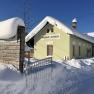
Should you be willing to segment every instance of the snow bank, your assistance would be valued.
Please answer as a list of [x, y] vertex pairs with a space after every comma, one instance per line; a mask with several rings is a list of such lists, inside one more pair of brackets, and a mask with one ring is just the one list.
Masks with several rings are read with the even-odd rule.
[[4, 70], [6, 67], [4, 64], [0, 64], [0, 71]]
[[16, 71], [18, 70], [13, 66], [14, 65], [8, 64], [0, 63], [0, 71], [1, 71], [8, 68], [9, 69]]
[[3, 64], [0, 63], [0, 80], [8, 80], [12, 81], [13, 79], [13, 81], [18, 79], [22, 76], [20, 74], [14, 66], [10, 64], [5, 64], [1, 63]]
[[94, 58], [90, 58], [88, 59], [75, 59], [63, 61], [58, 61], [58, 63], [62, 64], [66, 64], [75, 68], [80, 68], [92, 65], [93, 63], [94, 65]]
[[76, 68], [81, 68], [80, 61], [79, 60], [71, 59], [73, 60], [69, 60], [65, 62], [67, 64]]
[[[92, 88], [91, 88], [88, 89], [88, 86], [89, 83], [90, 87], [94, 87], [94, 85], [90, 83], [93, 81], [94, 83], [94, 75], [93, 77], [94, 73], [94, 66], [93, 64], [91, 68], [91, 66], [87, 66], [87, 65], [84, 67], [81, 66], [82, 62], [83, 61], [85, 60], [83, 58], [81, 62], [80, 61], [80, 60], [77, 60], [74, 59], [69, 62], [68, 60], [69, 64], [71, 61], [71, 64], [73, 60], [74, 64], [75, 62], [75, 60], [77, 64], [76, 65], [75, 64], [73, 66], [72, 65], [70, 69], [66, 69], [68, 68], [65, 66], [69, 65], [65, 63], [61, 65], [60, 62], [58, 65], [58, 62], [55, 68], [53, 68], [52, 75], [50, 73], [50, 76], [48, 76], [48, 79], [45, 79], [44, 77], [40, 79], [41, 78], [37, 76], [40, 75], [41, 75], [42, 77], [43, 73], [45, 73], [47, 77], [47, 71], [46, 69], [46, 72], [38, 73], [34, 75], [28, 77], [28, 81], [32, 83], [31, 88], [30, 86], [28, 87], [32, 89], [31, 90], [30, 92], [30, 90], [26, 90], [27, 93], [25, 94], [28, 94], [32, 92], [34, 94], [89, 94], [93, 94], [94, 91]], [[30, 81], [30, 79], [34, 76], [35, 77], [34, 79]], [[89, 93], [90, 91], [92, 89], [93, 91], [90, 93]], [[32, 81], [33, 82], [35, 83], [33, 85]], [[80, 67], [79, 69], [78, 67], [79, 65]], [[80, 62], [78, 64], [78, 61]], [[79, 64], [80, 63], [81, 63], [80, 66]], [[74, 66], [76, 66], [75, 69]], [[88, 93], [86, 91], [88, 90], [88, 92]], [[84, 91], [83, 89], [84, 86]], [[88, 58], [87, 60], [89, 60]], [[91, 62], [90, 60], [89, 62]], [[29, 85], [31, 84], [27, 84]]]
[[[63, 61], [62, 65], [60, 61], [60, 63], [53, 62], [54, 66], [53, 67], [49, 67], [35, 73], [33, 73], [30, 75], [26, 75], [22, 76], [17, 72], [13, 66], [3, 65], [1, 63], [0, 70], [0, 94], [34, 94], [94, 94], [94, 63], [93, 65], [94, 58], [90, 58], [92, 59], [81, 59], [77, 60], [73, 59], [69, 61]], [[70, 66], [70, 68], [67, 68], [67, 66]], [[89, 88], [88, 86], [89, 84]]]
[[94, 64], [94, 58], [90, 58], [92, 59], [83, 59], [79, 61], [81, 61], [87, 65], [91, 65]]

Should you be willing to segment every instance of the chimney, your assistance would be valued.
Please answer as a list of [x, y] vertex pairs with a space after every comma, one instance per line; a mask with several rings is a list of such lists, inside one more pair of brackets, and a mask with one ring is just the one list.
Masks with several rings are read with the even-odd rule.
[[77, 27], [77, 19], [75, 17], [72, 21], [72, 29], [76, 29]]

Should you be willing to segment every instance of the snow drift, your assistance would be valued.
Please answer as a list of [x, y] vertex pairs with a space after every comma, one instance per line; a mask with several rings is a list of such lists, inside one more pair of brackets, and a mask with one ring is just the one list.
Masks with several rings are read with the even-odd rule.
[[[94, 88], [93, 90], [94, 84], [94, 63], [94, 58], [90, 58], [92, 59], [83, 59], [75, 60], [75, 59], [61, 63], [55, 62], [53, 62], [54, 67], [45, 68], [45, 69], [29, 75], [19, 75], [18, 71], [12, 66], [10, 67], [7, 66], [9, 65], [0, 66], [0, 94], [33, 94], [94, 94]], [[13, 77], [10, 81], [11, 75], [18, 76], [14, 78]], [[10, 79], [1, 79], [6, 77]], [[9, 72], [6, 71], [8, 68]], [[15, 81], [15, 78], [19, 78], [17, 79]], [[73, 65], [72, 63], [73, 61]], [[7, 76], [6, 74], [7, 72]], [[89, 88], [88, 86], [89, 84]]]

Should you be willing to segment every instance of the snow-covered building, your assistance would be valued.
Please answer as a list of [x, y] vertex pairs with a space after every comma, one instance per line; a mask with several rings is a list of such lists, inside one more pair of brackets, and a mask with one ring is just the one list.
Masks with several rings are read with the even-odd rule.
[[[9, 39], [13, 39], [14, 38], [14, 39], [16, 38], [17, 39], [17, 31], [20, 28], [20, 26], [25, 26], [24, 21], [22, 19], [18, 18], [19, 17], [12, 18], [4, 21], [2, 21], [0, 22], [0, 30], [1, 32], [0, 32], [0, 40], [9, 40]], [[14, 37], [15, 37], [15, 38]]]
[[85, 34], [89, 35], [88, 36], [94, 37], [94, 32], [90, 32]]
[[47, 57], [52, 56], [53, 58], [53, 60], [67, 59], [78, 58], [83, 58], [90, 57], [94, 56], [94, 38], [88, 36], [84, 34], [82, 34], [79, 32], [77, 32], [76, 28], [77, 22], [75, 18], [75, 23], [73, 20], [73, 27], [76, 27], [73, 29], [74, 28], [69, 28], [61, 22], [54, 18], [49, 16], [47, 16], [25, 37], [25, 42], [26, 40], [27, 45], [34, 47], [34, 57], [38, 59], [46, 58]]
[[3, 21], [0, 22], [0, 63], [9, 63], [14, 65], [20, 69], [22, 73], [22, 71], [23, 65], [22, 65], [24, 61], [24, 49], [25, 45], [24, 47], [25, 41], [25, 32], [24, 34], [25, 30], [25, 26], [24, 22], [21, 18], [16, 17]]

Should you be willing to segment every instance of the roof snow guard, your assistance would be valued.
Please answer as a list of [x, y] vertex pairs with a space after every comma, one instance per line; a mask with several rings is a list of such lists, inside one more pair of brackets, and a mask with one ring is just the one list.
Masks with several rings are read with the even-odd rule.
[[75, 31], [69, 28], [61, 22], [54, 18], [49, 16], [45, 17], [32, 31], [25, 37], [25, 39], [26, 43], [27, 42], [39, 32], [46, 24], [48, 22], [53, 25], [55, 25], [60, 29], [65, 32], [65, 33], [70, 34], [85, 40], [89, 42], [94, 43], [94, 38], [88, 36], [80, 33], [81, 32], [77, 32], [75, 29]]
[[17, 17], [13, 18], [0, 22], [0, 40], [4, 40], [9, 39], [17, 35], [17, 32], [18, 26], [25, 26], [24, 21], [20, 18]]

